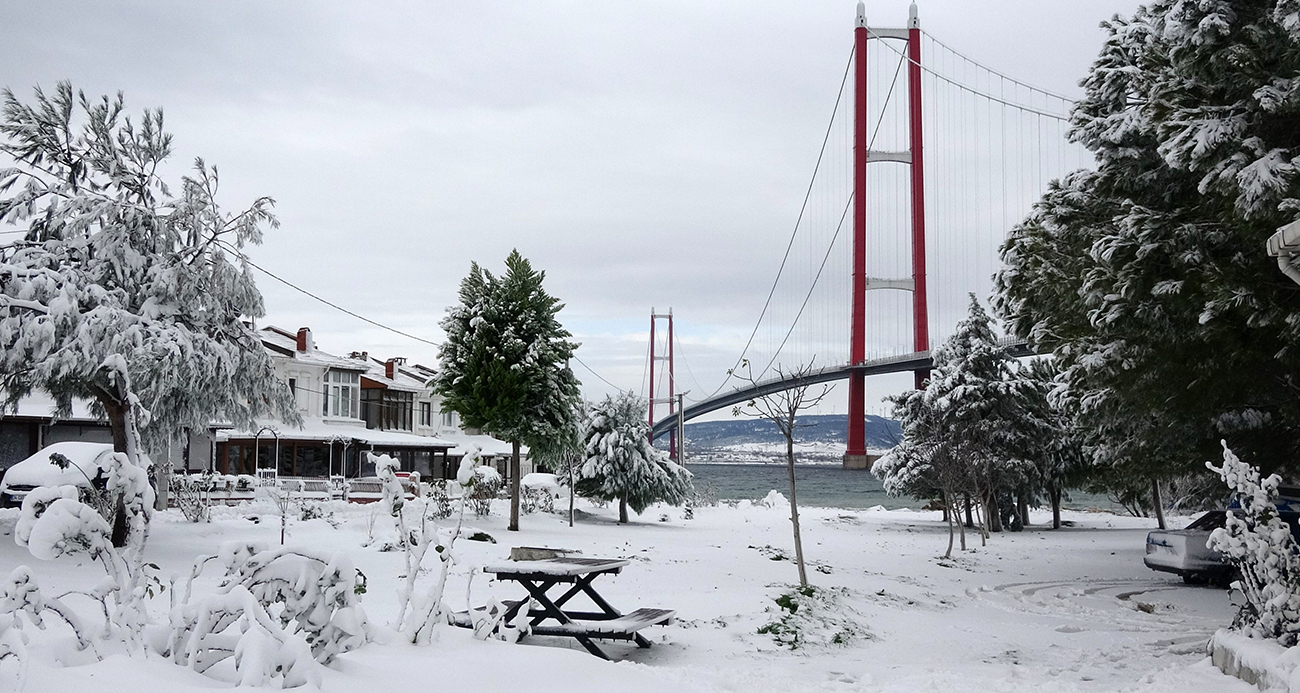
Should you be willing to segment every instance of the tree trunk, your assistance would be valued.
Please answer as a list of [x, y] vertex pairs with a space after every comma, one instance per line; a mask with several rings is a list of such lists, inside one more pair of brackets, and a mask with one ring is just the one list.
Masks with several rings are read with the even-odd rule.
[[995, 493], [991, 491], [986, 494], [986, 500], [984, 514], [988, 531], [998, 533], [1002, 532], [1001, 515], [1000, 509]]
[[1022, 528], [1026, 528], [1030, 525], [1029, 510], [1027, 498], [1027, 493], [1022, 489], [1017, 498], [1017, 508]]
[[1062, 491], [1055, 483], [1049, 487], [1049, 494], [1052, 506], [1052, 512], [1053, 516], [1052, 525], [1053, 529], [1061, 529], [1061, 507]]
[[964, 528], [974, 528], [974, 523], [972, 515], [972, 505], [969, 493], [964, 494], [964, 503], [965, 517]]
[[168, 508], [172, 466], [170, 455], [170, 444], [168, 447], [168, 456], [164, 463], [155, 467], [155, 476], [157, 484], [156, 491], [155, 510], [164, 511]]
[[1166, 530], [1166, 524], [1163, 509], [1163, 504], [1159, 482], [1159, 478], [1153, 478], [1151, 489], [1153, 507], [1154, 507], [1159, 529]]
[[520, 499], [520, 478], [521, 474], [520, 451], [520, 444], [517, 439], [512, 441], [512, 455], [510, 463], [510, 490], [511, 500], [510, 521], [508, 527], [508, 531], [519, 531]]
[[940, 494], [940, 500], [942, 504], [943, 520], [946, 523], [951, 523], [951, 514], [952, 506], [949, 497], [946, 493], [941, 491]]
[[629, 522], [627, 502], [625, 498], [619, 498], [619, 524], [626, 524]]
[[[129, 454], [128, 436], [126, 420], [129, 404], [125, 404], [102, 389], [98, 389], [97, 398], [104, 409], [109, 422], [115, 452]], [[112, 522], [111, 543], [115, 548], [125, 547], [128, 536], [128, 528], [123, 501], [119, 493], [115, 502]]]
[[[960, 536], [960, 547], [963, 552], [967, 550], [965, 527], [967, 526], [958, 519], [957, 524]], [[969, 512], [969, 503], [967, 503], [967, 512]], [[954, 513], [957, 511], [954, 508]]]
[[953, 547], [955, 530], [954, 526], [952, 509], [948, 501], [949, 495], [945, 493], [941, 495], [944, 499], [944, 520], [947, 525], [949, 534], [947, 550], [943, 558], [951, 558], [951, 554]]
[[792, 432], [786, 432], [787, 452], [787, 467], [790, 492], [791, 518], [793, 527], [795, 551], [799, 577], [801, 587], [806, 587], [808, 583], [806, 575], [804, 557], [802, 549], [801, 537], [797, 503]]
[[569, 512], [568, 510], [569, 527], [572, 528], [574, 524], [574, 509], [576, 492], [574, 486], [574, 468], [575, 460], [569, 458], [568, 463], [569, 489]]

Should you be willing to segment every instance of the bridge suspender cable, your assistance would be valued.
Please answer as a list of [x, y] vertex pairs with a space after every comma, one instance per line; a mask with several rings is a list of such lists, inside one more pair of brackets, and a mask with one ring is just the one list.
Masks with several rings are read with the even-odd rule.
[[733, 372], [742, 364], [769, 308], [790, 255], [813, 190], [814, 184], [824, 156], [851, 68], [853, 64], [854, 50], [851, 50], [833, 110], [804, 200], [776, 276], [759, 317], [739, 357], [722, 382], [715, 390], [702, 399], [709, 399], [717, 395], [723, 389], [733, 376]]
[[922, 33], [933, 42], [964, 61], [1016, 85], [1071, 104], [1075, 103], [1075, 99], [1020, 81], [1001, 72], [988, 67], [954, 49], [938, 39], [922, 28]]
[[[950, 84], [957, 88], [964, 90], [988, 100], [1026, 112], [1063, 121], [1069, 121], [1069, 115], [1052, 113], [1006, 100], [997, 96], [980, 91], [939, 73], [920, 63], [914, 63], [923, 71], [928, 73], [934, 77]], [[880, 41], [886, 48], [901, 56], [905, 60], [911, 61], [905, 54], [885, 41]], [[992, 73], [997, 74], [977, 63], [972, 63]], [[1035, 89], [1040, 92], [1048, 93], [1040, 89]], [[1066, 100], [1070, 103], [1074, 101]]]
[[[836, 243], [853, 202], [854, 196], [850, 194], [831, 240], [821, 261], [817, 272], [792, 323], [768, 363], [755, 379], [761, 379], [771, 368], [788, 341], [804, 312], [822, 275]], [[899, 60], [889, 88], [886, 94], [882, 108], [887, 107], [892, 98], [902, 66], [906, 60]], [[871, 152], [884, 119], [880, 118], [877, 122], [865, 148]]]

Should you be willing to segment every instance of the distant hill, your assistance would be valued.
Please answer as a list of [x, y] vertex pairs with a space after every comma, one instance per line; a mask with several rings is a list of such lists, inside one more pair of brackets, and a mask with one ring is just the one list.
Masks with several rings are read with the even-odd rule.
[[[729, 420], [689, 423], [685, 425], [688, 458], [699, 457], [716, 460], [750, 458], [767, 458], [783, 453], [784, 440], [775, 425], [768, 421], [748, 418]], [[799, 416], [798, 421], [801, 427], [796, 434], [796, 443], [802, 447], [801, 455], [815, 457], [824, 462], [837, 461], [846, 443], [847, 415], [839, 414]], [[893, 447], [901, 438], [901, 427], [898, 421], [872, 415], [866, 417], [866, 445], [868, 449], [882, 450]], [[667, 444], [665, 437], [658, 440], [660, 445]]]

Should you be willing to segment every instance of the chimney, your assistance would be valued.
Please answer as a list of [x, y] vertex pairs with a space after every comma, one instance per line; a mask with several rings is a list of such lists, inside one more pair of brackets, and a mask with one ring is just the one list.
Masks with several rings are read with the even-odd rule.
[[385, 376], [390, 380], [394, 378], [397, 364], [397, 359], [391, 358], [385, 362]]
[[314, 342], [313, 342], [310, 328], [306, 327], [301, 327], [297, 333], [297, 351], [304, 353], [308, 353], [314, 350]]

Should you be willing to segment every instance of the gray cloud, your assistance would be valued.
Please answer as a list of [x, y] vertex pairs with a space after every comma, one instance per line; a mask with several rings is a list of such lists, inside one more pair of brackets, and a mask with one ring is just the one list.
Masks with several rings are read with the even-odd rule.
[[[514, 246], [548, 272], [548, 288], [568, 304], [563, 318], [582, 342], [583, 360], [622, 387], [641, 387], [649, 309], [673, 307], [676, 313], [692, 390], [715, 386], [750, 332], [795, 219], [851, 43], [853, 2], [434, 2], [8, 3], [0, 11], [0, 55], [4, 83], [19, 93], [66, 78], [93, 95], [124, 90], [132, 107], [163, 106], [177, 143], [177, 174], [198, 154], [222, 170], [224, 202], [233, 209], [260, 194], [275, 196], [283, 226], [250, 253], [258, 263], [300, 285], [400, 329], [437, 339], [437, 322], [473, 259], [494, 269]], [[1032, 83], [1072, 94], [1100, 44], [1099, 19], [1134, 8], [1134, 0], [1077, 2], [935, 0], [921, 5], [923, 26], [952, 46]], [[347, 318], [268, 279], [261, 282], [272, 322], [288, 327], [312, 326], [323, 349], [403, 355], [432, 363], [435, 350]], [[902, 25], [908, 11], [904, 2], [871, 2], [872, 24]], [[579, 370], [592, 397], [610, 388]], [[907, 382], [888, 379], [873, 383], [876, 396]]]

